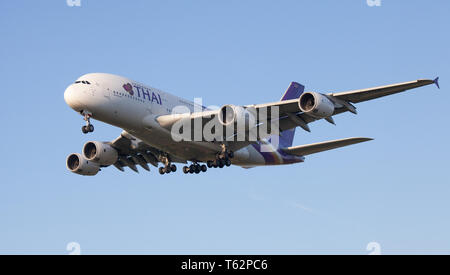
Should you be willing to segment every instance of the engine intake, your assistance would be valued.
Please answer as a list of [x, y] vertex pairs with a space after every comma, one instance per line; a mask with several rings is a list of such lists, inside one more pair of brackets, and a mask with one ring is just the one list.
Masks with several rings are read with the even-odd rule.
[[89, 176], [93, 176], [97, 174], [99, 172], [100, 168], [97, 164], [87, 160], [80, 154], [76, 153], [75, 153], [68, 156], [66, 162], [67, 169], [72, 172], [80, 175]]
[[313, 117], [320, 118], [324, 118], [329, 117], [333, 115], [335, 110], [334, 103], [329, 100], [325, 95], [315, 92], [304, 92], [300, 97], [298, 102], [299, 108], [301, 111]]
[[220, 123], [224, 126], [228, 126], [234, 124], [240, 126], [244, 126], [249, 129], [256, 126], [256, 109], [253, 112], [246, 108], [239, 106], [230, 105], [226, 105], [219, 109], [219, 114], [218, 119]]
[[91, 161], [97, 163], [102, 166], [108, 166], [114, 164], [118, 159], [118, 154], [117, 150], [107, 143], [100, 142], [96, 141], [89, 141], [84, 145], [83, 150], [83, 155], [86, 160]]
[[219, 121], [222, 125], [227, 126], [232, 124], [236, 121], [236, 117], [235, 106], [231, 105], [226, 105], [222, 107], [221, 107], [219, 111], [219, 115], [218, 117]]

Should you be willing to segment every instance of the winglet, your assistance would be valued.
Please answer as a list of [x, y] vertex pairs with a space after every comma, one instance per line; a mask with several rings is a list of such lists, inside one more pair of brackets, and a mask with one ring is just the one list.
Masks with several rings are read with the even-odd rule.
[[439, 81], [439, 77], [438, 77], [433, 80], [433, 81], [436, 86], [440, 89]]

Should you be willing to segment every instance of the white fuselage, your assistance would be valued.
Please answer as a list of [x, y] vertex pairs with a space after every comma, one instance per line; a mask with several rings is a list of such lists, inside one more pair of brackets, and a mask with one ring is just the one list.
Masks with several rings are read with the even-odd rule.
[[[194, 103], [154, 88], [143, 85], [127, 78], [109, 74], [98, 73], [84, 75], [67, 88], [64, 94], [65, 101], [71, 108], [78, 112], [89, 112], [94, 119], [119, 127], [153, 147], [176, 156], [181, 159], [188, 160], [206, 161], [214, 158], [216, 153], [220, 150], [220, 144], [208, 142], [177, 142], [173, 140], [170, 131], [160, 126], [156, 120], [158, 116], [171, 114], [173, 109], [178, 106], [185, 106], [192, 112], [203, 106], [194, 106]], [[246, 167], [256, 166], [269, 164], [265, 160], [264, 156], [253, 146], [247, 146], [235, 152], [234, 164]], [[279, 161], [270, 164], [283, 164], [283, 158], [275, 147], [272, 153]]]

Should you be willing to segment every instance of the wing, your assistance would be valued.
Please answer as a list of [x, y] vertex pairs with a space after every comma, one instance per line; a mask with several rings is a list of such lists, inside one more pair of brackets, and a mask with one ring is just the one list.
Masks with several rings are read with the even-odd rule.
[[351, 145], [372, 140], [373, 139], [367, 138], [346, 138], [348, 139], [343, 139], [323, 142], [306, 145], [297, 146], [293, 147], [285, 148], [281, 149], [286, 153], [292, 155], [300, 156], [304, 156], [321, 152]]
[[[285, 130], [291, 129], [299, 126], [305, 130], [310, 131], [308, 124], [314, 121], [323, 119], [301, 111], [299, 105], [299, 98], [288, 100], [284, 100], [275, 102], [242, 106], [245, 111], [250, 110], [250, 113], [255, 115], [256, 119], [255, 124], [257, 125], [256, 129], [263, 126], [267, 127], [271, 122], [276, 121], [280, 133]], [[356, 114], [356, 107], [351, 103], [357, 103], [374, 99], [398, 93], [423, 86], [429, 85], [435, 83], [439, 88], [438, 79], [432, 80], [425, 79], [365, 89], [344, 92], [323, 94], [334, 106], [334, 110], [330, 116], [322, 118], [334, 124], [332, 116], [349, 111]], [[157, 123], [162, 127], [168, 130], [176, 123], [182, 121], [188, 121], [192, 131], [190, 132], [195, 132], [195, 120], [200, 121], [199, 125], [204, 126], [213, 119], [217, 120], [220, 116], [226, 105], [218, 110], [207, 110], [199, 112], [168, 115], [160, 116], [156, 118]], [[264, 136], [258, 136], [257, 140], [266, 139], [268, 135]], [[263, 111], [265, 115], [262, 120], [260, 115]], [[242, 146], [250, 143], [243, 142]], [[278, 112], [271, 112], [276, 109]], [[231, 141], [230, 144], [237, 141]]]
[[184, 163], [187, 161], [178, 159], [176, 156], [169, 155], [154, 148], [148, 145], [144, 142], [128, 133], [125, 131], [123, 131], [120, 136], [109, 144], [118, 151], [119, 157], [116, 163], [112, 164], [121, 171], [124, 171], [124, 167], [129, 167], [132, 171], [138, 172], [137, 165], [141, 166], [143, 168], [148, 171], [150, 170], [148, 164], [150, 164], [157, 167], [161, 157], [162, 156], [168, 157], [170, 161], [175, 162], [179, 162]]
[[[335, 108], [332, 116], [325, 118], [330, 123], [334, 124], [333, 116], [348, 111], [355, 114], [357, 113], [356, 108], [352, 103], [358, 103], [402, 92], [408, 90], [432, 84], [434, 84], [439, 88], [438, 78], [434, 79], [435, 80], [424, 79], [378, 87], [335, 93], [329, 93], [325, 95], [333, 104]], [[291, 129], [298, 126], [309, 132], [310, 130], [308, 124], [320, 119], [301, 112], [296, 113], [292, 112], [280, 117], [280, 131]], [[289, 102], [288, 108], [293, 108], [293, 102]]]
[[439, 77], [434, 80], [423, 79], [409, 82], [390, 85], [358, 90], [344, 92], [334, 93], [328, 94], [331, 96], [345, 101], [354, 103], [358, 103], [382, 97], [402, 92], [408, 90], [432, 84], [434, 83], [439, 87], [438, 81]]

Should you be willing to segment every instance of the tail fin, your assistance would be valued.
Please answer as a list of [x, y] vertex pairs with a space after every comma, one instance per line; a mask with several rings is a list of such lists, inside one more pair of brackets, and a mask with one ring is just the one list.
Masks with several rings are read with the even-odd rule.
[[281, 99], [279, 100], [281, 101], [293, 99], [300, 97], [300, 96], [303, 92], [305, 87], [302, 85], [296, 82], [291, 82], [291, 83]]
[[[300, 96], [304, 91], [304, 86], [296, 82], [291, 82], [291, 84], [290, 85], [281, 99], [281, 101], [293, 99], [300, 97]], [[292, 146], [295, 132], [295, 127], [294, 129], [286, 130], [281, 132], [280, 134], [279, 143], [280, 143], [280, 147], [288, 147]]]

